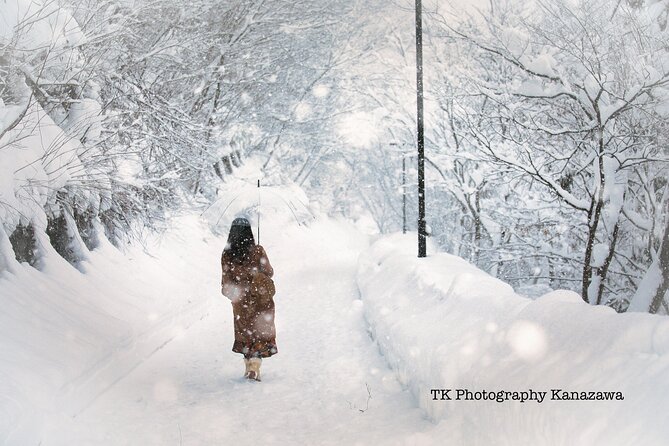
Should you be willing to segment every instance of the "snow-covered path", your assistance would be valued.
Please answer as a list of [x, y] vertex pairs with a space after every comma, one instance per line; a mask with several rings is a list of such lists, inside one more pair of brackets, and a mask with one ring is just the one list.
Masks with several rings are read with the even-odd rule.
[[[207, 315], [157, 352], [98, 398], [76, 418], [47, 426], [43, 445], [124, 445], [308, 444], [415, 444], [427, 439], [425, 433], [435, 427], [424, 418], [407, 391], [403, 390], [368, 335], [355, 281], [356, 257], [367, 242], [354, 232], [332, 223], [318, 223], [319, 227], [307, 230], [294, 228], [264, 236], [270, 240], [263, 240], [276, 272], [277, 340], [280, 354], [263, 362], [263, 383], [248, 382], [242, 378], [243, 364], [240, 356], [230, 351], [233, 335], [230, 303], [219, 294], [212, 296]], [[216, 291], [219, 271], [218, 259], [202, 258], [202, 268], [210, 269]]]

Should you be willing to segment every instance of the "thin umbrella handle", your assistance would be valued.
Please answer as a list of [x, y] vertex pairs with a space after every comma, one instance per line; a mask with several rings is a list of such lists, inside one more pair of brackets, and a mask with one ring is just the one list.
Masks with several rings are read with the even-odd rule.
[[258, 219], [257, 228], [258, 240], [258, 244], [260, 244], [260, 208], [261, 204], [260, 185], [260, 180], [259, 178], [257, 182], [258, 192]]

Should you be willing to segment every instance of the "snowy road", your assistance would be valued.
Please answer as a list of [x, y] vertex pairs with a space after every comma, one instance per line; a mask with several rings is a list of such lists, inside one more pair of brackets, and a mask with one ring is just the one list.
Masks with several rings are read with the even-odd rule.
[[[47, 426], [43, 445], [171, 445], [280, 444], [416, 444], [427, 440], [425, 433], [433, 427], [415, 406], [409, 393], [403, 390], [368, 335], [355, 281], [356, 258], [366, 241], [348, 234], [336, 225], [266, 235], [270, 239], [264, 243], [277, 273], [277, 338], [280, 354], [263, 362], [263, 383], [248, 382], [242, 378], [243, 364], [240, 356], [230, 352], [233, 336], [230, 302], [220, 295], [212, 296], [207, 315], [145, 361], [98, 398], [75, 419]], [[203, 259], [203, 268], [211, 269], [214, 281], [218, 281], [218, 259]]]

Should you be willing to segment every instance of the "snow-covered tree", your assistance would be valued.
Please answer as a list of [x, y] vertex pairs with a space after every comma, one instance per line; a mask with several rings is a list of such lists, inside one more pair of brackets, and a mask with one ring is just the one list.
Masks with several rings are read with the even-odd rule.
[[[550, 206], [559, 218], [550, 232], [559, 232], [549, 249], [575, 266], [581, 264], [582, 298], [591, 303], [609, 303], [624, 308], [623, 296], [634, 289], [639, 277], [634, 271], [634, 259], [630, 258], [639, 225], [626, 217], [633, 213], [624, 211], [633, 203], [630, 194], [641, 170], [654, 170], [656, 179], [666, 177], [666, 147], [661, 140], [662, 129], [666, 127], [667, 87], [669, 83], [669, 61], [666, 50], [667, 36], [657, 30], [645, 11], [608, 1], [590, 0], [575, 2], [537, 2], [529, 4], [503, 3], [460, 26], [454, 26], [442, 17], [442, 24], [460, 44], [468, 44], [479, 68], [474, 72], [476, 94], [483, 99], [478, 110], [467, 110], [470, 138], [495, 163], [516, 172], [516, 193], [527, 194], [537, 205], [528, 207], [528, 212], [538, 212], [539, 207]], [[646, 182], [644, 186], [656, 191], [658, 185]], [[659, 215], [648, 215], [656, 221]]]

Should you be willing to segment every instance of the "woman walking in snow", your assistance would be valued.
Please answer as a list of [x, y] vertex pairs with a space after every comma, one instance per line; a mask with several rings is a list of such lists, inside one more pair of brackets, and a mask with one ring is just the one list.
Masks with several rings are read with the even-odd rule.
[[243, 354], [246, 368], [244, 377], [260, 381], [260, 366], [263, 358], [269, 357], [277, 353], [274, 322], [275, 308], [273, 298], [275, 291], [272, 279], [273, 269], [263, 247], [256, 245], [249, 221], [244, 218], [236, 218], [232, 223], [227, 244], [222, 255], [222, 294], [231, 300], [233, 309], [235, 338], [232, 351]]

